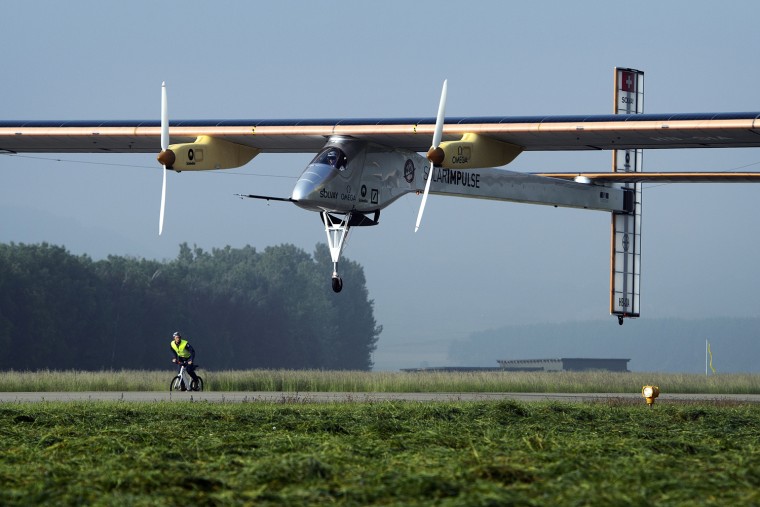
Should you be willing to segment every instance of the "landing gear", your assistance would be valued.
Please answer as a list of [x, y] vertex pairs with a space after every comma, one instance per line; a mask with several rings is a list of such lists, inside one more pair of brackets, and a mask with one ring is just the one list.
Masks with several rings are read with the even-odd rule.
[[618, 318], [618, 324], [622, 326], [624, 323], [624, 317], [621, 315], [619, 315]]
[[322, 220], [325, 225], [328, 245], [333, 263], [332, 288], [335, 293], [341, 292], [343, 285], [342, 279], [338, 273], [338, 262], [343, 249], [347, 240], [350, 226], [349, 223], [351, 219], [351, 213], [347, 213], [342, 220], [331, 215], [326, 212], [321, 213]]
[[332, 288], [335, 293], [341, 292], [343, 285], [343, 281], [338, 272], [338, 262], [348, 239], [349, 228], [357, 226], [373, 226], [379, 223], [380, 210], [375, 210], [373, 219], [361, 212], [347, 212], [341, 219], [326, 212], [321, 212], [321, 218], [324, 224], [327, 237], [327, 241], [333, 263], [332, 284]]

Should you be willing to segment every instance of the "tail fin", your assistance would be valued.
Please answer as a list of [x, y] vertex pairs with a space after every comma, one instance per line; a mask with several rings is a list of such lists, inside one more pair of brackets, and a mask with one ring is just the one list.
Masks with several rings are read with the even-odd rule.
[[[620, 186], [631, 196], [630, 205], [626, 205], [627, 212], [612, 214], [611, 235], [610, 314], [618, 316], [618, 321], [622, 326], [624, 318], [640, 317], [641, 223], [642, 183], [627, 183]], [[643, 113], [643, 86], [644, 72], [632, 69], [615, 68], [615, 113], [636, 114]], [[643, 150], [613, 150], [613, 172], [641, 172], [643, 165]]]

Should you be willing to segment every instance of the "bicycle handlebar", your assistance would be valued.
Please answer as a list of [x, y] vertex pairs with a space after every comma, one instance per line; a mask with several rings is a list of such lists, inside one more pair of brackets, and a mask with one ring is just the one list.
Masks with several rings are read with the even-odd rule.
[[[179, 366], [189, 366], [188, 361], [186, 360], [182, 361], [172, 361]], [[197, 363], [193, 362], [192, 366], [199, 368], [199, 366]]]

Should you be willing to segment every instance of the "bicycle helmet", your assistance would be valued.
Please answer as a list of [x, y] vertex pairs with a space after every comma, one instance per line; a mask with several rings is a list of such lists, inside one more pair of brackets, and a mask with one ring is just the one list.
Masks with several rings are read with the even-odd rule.
[[173, 337], [181, 337], [181, 336], [180, 332], [177, 331], [173, 333]]

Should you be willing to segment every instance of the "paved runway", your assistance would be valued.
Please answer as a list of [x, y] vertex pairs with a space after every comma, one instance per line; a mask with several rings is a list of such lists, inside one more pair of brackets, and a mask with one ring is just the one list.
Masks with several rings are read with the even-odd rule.
[[[0, 392], [0, 403], [59, 401], [114, 401], [137, 402], [182, 402], [186, 401], [220, 403], [238, 403], [264, 401], [286, 403], [323, 403], [334, 402], [351, 403], [388, 401], [397, 400], [422, 402], [431, 401], [486, 401], [509, 400], [524, 401], [597, 402], [624, 401], [645, 403], [640, 393], [464, 393], [379, 393], [357, 392], [224, 392], [220, 391], [188, 392], [171, 392], [167, 391], [135, 392], [102, 391], [92, 392]], [[760, 403], [760, 395], [673, 394], [661, 393], [656, 403], [711, 401]]]

